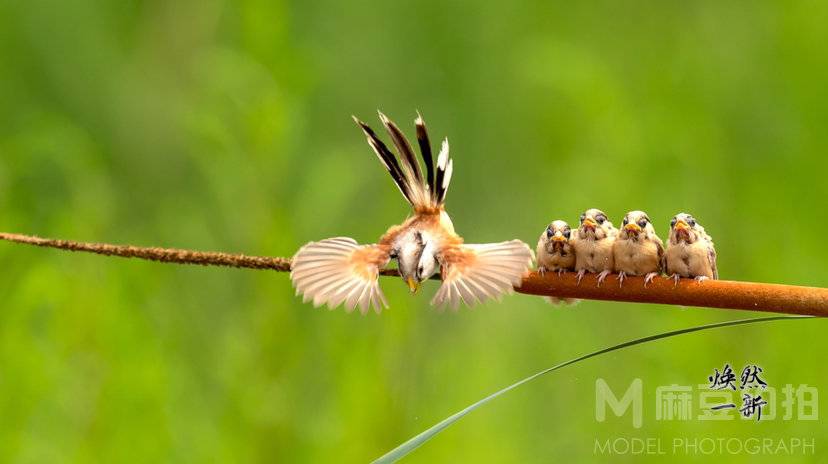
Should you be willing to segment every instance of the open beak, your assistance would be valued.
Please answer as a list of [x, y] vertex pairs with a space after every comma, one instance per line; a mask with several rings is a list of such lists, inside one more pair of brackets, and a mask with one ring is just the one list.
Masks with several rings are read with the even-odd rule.
[[631, 232], [637, 234], [641, 232], [642, 228], [635, 223], [628, 223], [625, 227], [626, 232]]
[[583, 227], [588, 228], [593, 230], [596, 228], [597, 224], [594, 220], [590, 218], [586, 218], [583, 222]]
[[417, 282], [414, 278], [410, 277], [406, 279], [406, 281], [410, 290], [412, 294], [416, 293], [419, 287], [419, 282]]

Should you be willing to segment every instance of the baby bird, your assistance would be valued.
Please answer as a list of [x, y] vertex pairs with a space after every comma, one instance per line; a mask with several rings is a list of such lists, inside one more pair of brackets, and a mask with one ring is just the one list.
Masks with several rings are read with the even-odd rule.
[[348, 312], [358, 306], [364, 314], [372, 306], [378, 313], [387, 303], [378, 283], [379, 271], [395, 259], [399, 274], [412, 292], [435, 273], [440, 272], [442, 283], [432, 301], [433, 305], [441, 306], [447, 304], [456, 309], [461, 302], [470, 305], [511, 292], [521, 282], [533, 259], [532, 252], [526, 244], [519, 240], [485, 244], [467, 244], [455, 231], [451, 220], [445, 209], [445, 199], [453, 169], [447, 140], [443, 141], [435, 166], [425, 124], [420, 116], [415, 121], [417, 140], [425, 170], [424, 174], [412, 147], [399, 128], [380, 112], [380, 119], [400, 157], [395, 156], [367, 124], [353, 118], [365, 135], [370, 146], [391, 176], [403, 196], [412, 207], [413, 213], [402, 224], [390, 227], [376, 244], [360, 245], [351, 238], [339, 237], [308, 243], [299, 250], [292, 260], [291, 279], [298, 294], [303, 294], [304, 301], [313, 300], [315, 307], [325, 303], [332, 309], [344, 303]]
[[571, 241], [571, 245], [574, 249], [576, 258], [575, 269], [578, 273], [577, 278], [579, 284], [586, 272], [598, 273], [598, 286], [602, 283], [614, 267], [613, 246], [618, 231], [607, 218], [605, 213], [597, 209], [589, 209], [580, 216], [580, 225]]
[[631, 211], [624, 216], [622, 226], [613, 245], [614, 269], [618, 274], [619, 286], [623, 285], [623, 281], [627, 275], [640, 276], [645, 275], [644, 285], [649, 284], [661, 271], [664, 252], [662, 240], [657, 236], [653, 226], [647, 214], [642, 211]]
[[536, 250], [538, 266], [538, 274], [543, 275], [548, 271], [556, 271], [560, 275], [563, 271], [573, 270], [575, 263], [575, 254], [569, 242], [571, 234], [570, 226], [564, 221], [560, 220], [556, 220], [549, 225], [539, 238]]
[[680, 213], [671, 219], [671, 229], [665, 255], [665, 272], [672, 277], [677, 285], [680, 277], [691, 277], [700, 282], [709, 279], [718, 279], [718, 274], [716, 262], [716, 253], [712, 239], [701, 225], [690, 214]]

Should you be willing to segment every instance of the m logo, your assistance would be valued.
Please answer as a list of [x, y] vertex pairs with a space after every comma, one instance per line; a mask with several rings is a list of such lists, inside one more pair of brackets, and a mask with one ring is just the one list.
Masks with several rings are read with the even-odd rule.
[[641, 428], [643, 419], [643, 384], [641, 378], [635, 378], [619, 401], [608, 385], [602, 378], [597, 378], [595, 386], [596, 396], [596, 408], [595, 417], [598, 422], [604, 422], [606, 419], [606, 408], [608, 404], [614, 414], [619, 417], [625, 414], [631, 405], [633, 406], [633, 415], [632, 422], [634, 428]]

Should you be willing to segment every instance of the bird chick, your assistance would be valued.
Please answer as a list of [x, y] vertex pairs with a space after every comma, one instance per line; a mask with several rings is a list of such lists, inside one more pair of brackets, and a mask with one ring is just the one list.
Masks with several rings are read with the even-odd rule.
[[712, 239], [694, 217], [686, 213], [680, 213], [672, 218], [669, 238], [665, 253], [665, 272], [672, 277], [677, 285], [680, 277], [694, 278], [699, 282], [709, 279], [718, 279], [718, 274], [716, 262], [716, 253]]
[[602, 283], [614, 267], [613, 246], [617, 234], [617, 230], [608, 219], [605, 213], [597, 209], [589, 209], [580, 216], [580, 225], [570, 242], [574, 249], [576, 258], [575, 269], [578, 273], [577, 278], [579, 284], [586, 272], [598, 273], [598, 286]]
[[[537, 270], [541, 276], [550, 271], [557, 272], [559, 276], [564, 272], [573, 270], [575, 263], [575, 254], [569, 240], [572, 233], [570, 226], [563, 220], [555, 220], [549, 225], [539, 238], [536, 251], [538, 266]], [[571, 305], [577, 304], [580, 300], [576, 299], [555, 297], [550, 296], [545, 299], [552, 304], [557, 306], [562, 304]]]
[[620, 230], [613, 245], [614, 269], [618, 274], [619, 286], [623, 285], [624, 278], [629, 275], [638, 276], [645, 276], [644, 286], [648, 285], [661, 271], [664, 252], [662, 240], [657, 236], [653, 226], [647, 214], [642, 211], [630, 211], [624, 216]]
[[549, 224], [545, 231], [540, 236], [538, 242], [536, 251], [538, 266], [538, 273], [543, 275], [548, 271], [556, 271], [560, 275], [562, 272], [574, 269], [575, 263], [575, 254], [569, 241], [571, 234], [570, 226], [564, 221], [560, 220], [556, 220]]

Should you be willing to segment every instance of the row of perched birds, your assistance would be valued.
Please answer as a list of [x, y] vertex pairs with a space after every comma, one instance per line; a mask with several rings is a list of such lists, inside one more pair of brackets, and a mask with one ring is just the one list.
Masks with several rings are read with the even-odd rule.
[[626, 276], [645, 276], [644, 286], [663, 273], [678, 281], [680, 277], [694, 278], [699, 281], [718, 278], [715, 247], [711, 238], [693, 216], [682, 212], [672, 218], [666, 248], [658, 236], [648, 215], [642, 211], [631, 211], [623, 217], [621, 229], [616, 229], [602, 210], [590, 209], [581, 214], [579, 227], [574, 232], [564, 220], [553, 221], [540, 236], [537, 247], [538, 273], [576, 271], [579, 284], [586, 273], [596, 273], [599, 286], [611, 272], [615, 272], [621, 286]]

